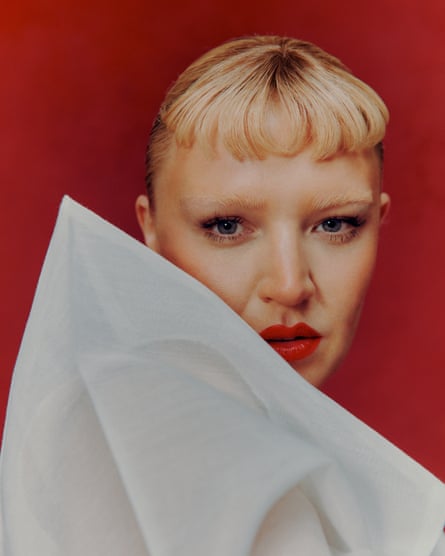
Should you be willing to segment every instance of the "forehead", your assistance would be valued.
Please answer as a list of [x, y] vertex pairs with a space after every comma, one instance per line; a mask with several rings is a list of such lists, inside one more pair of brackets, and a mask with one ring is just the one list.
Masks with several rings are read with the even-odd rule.
[[154, 210], [163, 221], [184, 217], [193, 219], [219, 215], [246, 215], [262, 217], [268, 215], [278, 221], [300, 221], [304, 219], [339, 212], [347, 207], [352, 210], [366, 210], [370, 207], [377, 207], [380, 196], [380, 166], [376, 153], [372, 150], [346, 155], [338, 155], [322, 162], [314, 160], [312, 150], [308, 149], [293, 157], [270, 156], [263, 160], [237, 160], [226, 150], [222, 148], [210, 153], [196, 145], [191, 148], [176, 147], [172, 149], [159, 174], [154, 191]]
[[263, 159], [252, 159], [238, 160], [220, 143], [214, 148], [203, 148], [198, 143], [189, 148], [182, 147], [172, 144], [159, 172], [156, 189], [168, 191], [177, 195], [189, 195], [205, 193], [206, 198], [216, 195], [260, 195], [262, 191], [272, 191], [278, 194], [282, 183], [297, 190], [306, 189], [318, 196], [328, 192], [337, 197], [365, 194], [368, 190], [373, 196], [380, 192], [381, 173], [380, 162], [376, 149], [368, 149], [355, 153], [340, 153], [325, 160], [317, 160], [314, 156], [314, 151], [310, 146], [294, 156], [269, 155]]

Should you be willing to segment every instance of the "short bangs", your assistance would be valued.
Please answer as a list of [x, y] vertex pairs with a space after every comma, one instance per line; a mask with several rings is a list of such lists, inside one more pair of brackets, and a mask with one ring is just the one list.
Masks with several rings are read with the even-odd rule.
[[214, 148], [218, 141], [238, 160], [249, 158], [262, 159], [269, 155], [293, 156], [310, 144], [317, 159], [325, 159], [340, 152], [355, 152], [379, 145], [384, 137], [389, 116], [385, 104], [375, 91], [353, 75], [339, 60], [310, 43], [294, 39], [272, 36], [256, 36], [230, 41], [208, 52], [187, 68], [168, 92], [152, 131], [147, 160], [148, 166], [147, 180], [150, 181], [173, 138], [179, 146], [189, 148], [196, 142], [205, 149]]

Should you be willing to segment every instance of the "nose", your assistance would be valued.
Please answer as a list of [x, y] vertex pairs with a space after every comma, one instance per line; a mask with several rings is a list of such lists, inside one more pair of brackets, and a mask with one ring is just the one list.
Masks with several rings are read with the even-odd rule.
[[258, 292], [261, 299], [267, 303], [273, 302], [288, 307], [297, 307], [308, 301], [314, 293], [316, 288], [308, 255], [305, 251], [304, 241], [298, 238], [295, 234], [280, 234], [270, 241], [263, 259], [263, 274], [259, 284]]

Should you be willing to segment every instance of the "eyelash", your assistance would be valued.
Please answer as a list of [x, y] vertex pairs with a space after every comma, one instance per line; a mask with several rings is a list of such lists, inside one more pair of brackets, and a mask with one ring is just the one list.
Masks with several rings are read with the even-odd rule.
[[315, 231], [319, 227], [328, 222], [334, 222], [348, 225], [350, 228], [345, 231], [334, 231], [330, 232], [324, 229], [321, 233], [326, 233], [330, 242], [342, 244], [347, 242], [358, 236], [361, 227], [365, 224], [366, 220], [358, 216], [354, 216], [350, 217], [330, 217], [325, 219], [316, 226]]
[[243, 234], [242, 233], [230, 234], [224, 234], [220, 232], [211, 231], [212, 229], [219, 224], [225, 223], [236, 224], [236, 225], [243, 224], [244, 221], [241, 217], [235, 216], [231, 217], [215, 217], [209, 220], [202, 223], [201, 226], [205, 231], [205, 235], [210, 239], [221, 243], [228, 241], [235, 241], [239, 239]]
[[[337, 217], [332, 217], [326, 218], [314, 227], [314, 231], [328, 222], [333, 222], [342, 225], [347, 224], [350, 228], [345, 231], [332, 231], [322, 230], [320, 233], [326, 234], [329, 242], [340, 244], [346, 243], [357, 237], [360, 232], [360, 228], [365, 224], [366, 220], [358, 216], [346, 217]], [[228, 217], [224, 217], [216, 216], [211, 219], [201, 223], [200, 227], [205, 230], [205, 234], [210, 240], [222, 243], [229, 241], [237, 241], [244, 235], [242, 231], [234, 234], [229, 233], [225, 234], [217, 231], [212, 231], [212, 229], [221, 224], [226, 223], [240, 225], [244, 224], [244, 219], [238, 216]]]

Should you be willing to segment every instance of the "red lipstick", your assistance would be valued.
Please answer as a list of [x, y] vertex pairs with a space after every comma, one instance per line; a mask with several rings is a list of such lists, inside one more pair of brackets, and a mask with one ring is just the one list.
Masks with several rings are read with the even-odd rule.
[[315, 330], [304, 323], [298, 323], [291, 327], [288, 327], [280, 324], [271, 326], [260, 332], [261, 337], [269, 343], [272, 348], [288, 362], [300, 360], [309, 356], [316, 350], [321, 340], [321, 335]]

